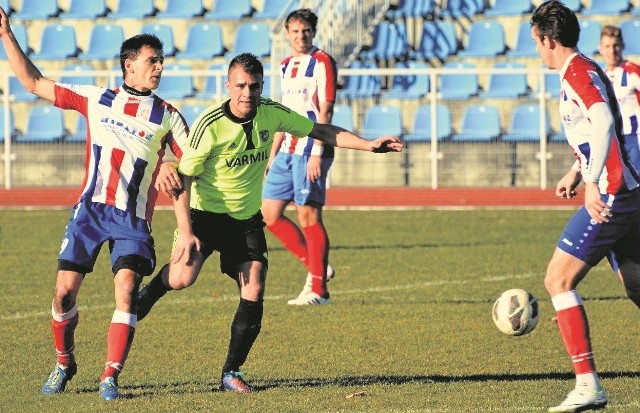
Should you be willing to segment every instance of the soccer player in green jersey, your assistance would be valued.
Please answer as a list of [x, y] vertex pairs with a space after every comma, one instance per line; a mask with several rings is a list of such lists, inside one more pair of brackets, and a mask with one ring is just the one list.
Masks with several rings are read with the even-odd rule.
[[397, 137], [381, 137], [371, 142], [337, 126], [317, 123], [276, 102], [261, 97], [263, 82], [263, 66], [257, 57], [249, 53], [243, 53], [230, 60], [226, 85], [230, 98], [220, 105], [207, 108], [193, 123], [187, 145], [178, 164], [164, 163], [158, 177], [158, 188], [172, 197], [178, 225], [174, 247], [169, 263], [139, 292], [138, 320], [144, 318], [156, 301], [169, 290], [186, 288], [194, 283], [206, 259], [216, 250], [220, 253], [221, 271], [236, 281], [240, 294], [240, 301], [231, 326], [231, 335], [227, 357], [223, 367], [220, 389], [240, 393], [249, 393], [254, 391], [243, 379], [240, 369], [260, 331], [263, 311], [263, 298], [268, 261], [263, 219], [260, 211], [263, 180], [275, 132], [287, 132], [299, 136], [310, 136], [333, 146], [373, 152], [400, 152], [404, 146]]

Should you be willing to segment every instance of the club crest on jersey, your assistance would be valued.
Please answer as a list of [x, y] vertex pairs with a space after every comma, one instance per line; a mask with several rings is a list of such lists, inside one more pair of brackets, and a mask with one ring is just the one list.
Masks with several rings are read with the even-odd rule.
[[267, 142], [269, 138], [269, 134], [268, 130], [263, 130], [259, 132], [259, 137], [262, 142]]

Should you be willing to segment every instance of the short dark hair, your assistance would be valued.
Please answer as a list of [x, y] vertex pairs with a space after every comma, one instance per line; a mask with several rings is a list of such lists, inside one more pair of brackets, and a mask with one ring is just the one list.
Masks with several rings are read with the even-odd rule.
[[568, 47], [576, 47], [579, 39], [580, 31], [580, 26], [577, 17], [573, 11], [558, 0], [551, 0], [541, 3], [535, 10], [531, 18], [531, 26], [538, 28], [538, 34], [541, 40], [546, 36], [558, 42], [563, 46]]
[[285, 21], [285, 27], [288, 31], [290, 21], [298, 20], [307, 23], [315, 34], [317, 28], [318, 16], [311, 10], [307, 8], [295, 10], [288, 15]]
[[127, 59], [131, 59], [135, 60], [139, 54], [142, 47], [144, 46], [148, 46], [160, 53], [163, 53], [163, 43], [156, 35], [143, 33], [134, 36], [124, 41], [121, 46], [120, 51], [120, 64], [124, 77], [125, 73], [125, 62]]
[[261, 62], [257, 56], [251, 53], [243, 53], [234, 57], [229, 63], [228, 72], [230, 72], [232, 68], [239, 65], [248, 73], [254, 75], [259, 75], [264, 76], [264, 71], [263, 66]]

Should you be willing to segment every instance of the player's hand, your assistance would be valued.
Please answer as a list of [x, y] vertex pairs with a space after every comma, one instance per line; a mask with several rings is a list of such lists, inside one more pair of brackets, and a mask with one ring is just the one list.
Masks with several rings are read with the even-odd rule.
[[186, 233], [184, 231], [180, 231], [170, 258], [170, 263], [177, 263], [184, 259], [185, 265], [191, 265], [195, 254], [199, 254], [201, 250], [201, 242], [192, 232]]
[[307, 163], [307, 177], [310, 182], [316, 182], [321, 176], [322, 171], [321, 169], [322, 159], [321, 155], [311, 155]]
[[156, 180], [155, 187], [159, 192], [163, 192], [169, 198], [177, 198], [184, 190], [180, 176], [177, 171], [175, 164], [168, 162], [164, 162], [160, 167]]
[[565, 199], [571, 199], [577, 195], [576, 188], [581, 180], [579, 171], [576, 171], [572, 169], [559, 180], [556, 186], [555, 194], [560, 198]]
[[590, 183], [585, 182], [585, 207], [591, 218], [600, 223], [609, 222], [609, 218], [612, 216], [610, 206], [603, 201], [597, 183], [588, 182]]
[[386, 137], [381, 137], [371, 142], [371, 148], [372, 152], [376, 153], [397, 152], [401, 152], [404, 146], [398, 137], [390, 136], [384, 136]]

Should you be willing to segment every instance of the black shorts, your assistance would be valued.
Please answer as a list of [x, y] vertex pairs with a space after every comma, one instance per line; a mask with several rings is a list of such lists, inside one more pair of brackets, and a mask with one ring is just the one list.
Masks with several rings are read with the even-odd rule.
[[237, 275], [239, 265], [246, 262], [257, 261], [261, 262], [266, 269], [268, 265], [268, 254], [262, 214], [259, 212], [247, 220], [239, 220], [231, 217], [227, 214], [209, 212], [195, 209], [191, 209], [190, 213], [194, 235], [202, 242], [201, 250], [206, 260], [215, 250], [220, 252], [220, 265], [221, 271], [235, 279]]

